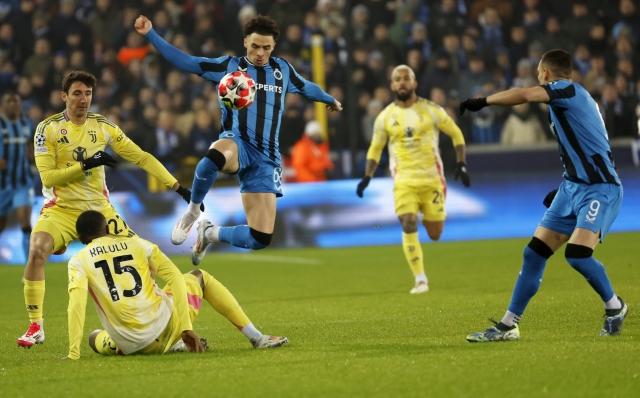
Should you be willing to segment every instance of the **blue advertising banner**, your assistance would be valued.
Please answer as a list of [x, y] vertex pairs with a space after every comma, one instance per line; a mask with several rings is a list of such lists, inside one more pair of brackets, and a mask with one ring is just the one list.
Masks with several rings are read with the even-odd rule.
[[[401, 243], [402, 231], [394, 210], [393, 181], [388, 178], [373, 179], [362, 199], [355, 195], [357, 180], [346, 180], [307, 184], [288, 184], [283, 187], [284, 196], [277, 201], [278, 214], [272, 243], [272, 247], [337, 247], [394, 244]], [[448, 214], [441, 240], [448, 241], [527, 237], [532, 235], [545, 210], [542, 201], [546, 194], [563, 182], [560, 173], [475, 173], [471, 169], [472, 185], [466, 189], [458, 182], [448, 181], [446, 209]], [[111, 194], [111, 202], [118, 212], [140, 236], [158, 244], [166, 254], [188, 254], [196, 238], [194, 227], [186, 242], [179, 247], [170, 243], [170, 231], [187, 206], [174, 192], [153, 195], [146, 193], [116, 192]], [[206, 210], [201, 218], [207, 218], [216, 225], [234, 225], [246, 223], [240, 193], [237, 187], [213, 188], [205, 200]], [[619, 170], [624, 186], [624, 201], [620, 212], [610, 232], [635, 231], [640, 230], [640, 170], [635, 168]], [[25, 260], [21, 247], [22, 233], [15, 223], [0, 235], [0, 264], [24, 264]], [[62, 256], [52, 256], [51, 261], [66, 261], [82, 247], [76, 240]], [[38, 196], [32, 217], [33, 224], [37, 219], [43, 198]], [[240, 250], [225, 244], [218, 244], [212, 250]], [[429, 242], [426, 232], [420, 228], [421, 242]]]

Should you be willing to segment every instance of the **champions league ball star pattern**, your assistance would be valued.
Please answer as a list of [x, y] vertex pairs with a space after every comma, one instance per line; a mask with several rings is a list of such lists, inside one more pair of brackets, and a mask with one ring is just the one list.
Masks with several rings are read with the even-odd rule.
[[247, 73], [241, 71], [237, 71], [225, 75], [221, 80], [218, 86], [218, 92], [221, 99], [225, 106], [232, 109], [237, 110], [245, 108], [251, 105], [254, 101], [257, 88], [255, 82]]

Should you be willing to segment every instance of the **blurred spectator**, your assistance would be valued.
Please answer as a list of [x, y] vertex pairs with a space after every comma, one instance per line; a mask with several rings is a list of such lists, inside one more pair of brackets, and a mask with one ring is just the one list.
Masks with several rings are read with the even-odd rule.
[[417, 90], [418, 95], [424, 98], [427, 98], [433, 87], [438, 87], [443, 89], [450, 96], [457, 96], [458, 88], [458, 77], [451, 66], [451, 58], [444, 52], [439, 52], [435, 58], [435, 63], [433, 68], [419, 77], [419, 84]]
[[413, 23], [416, 22], [414, 13], [416, 5], [412, 3], [405, 3], [400, 6], [396, 12], [396, 16], [395, 23], [389, 28], [389, 38], [400, 48], [404, 45], [408, 37], [410, 36]]
[[[19, 76], [13, 63], [9, 61], [2, 61], [0, 58], [0, 92], [4, 92], [14, 90], [19, 80]], [[24, 108], [24, 98], [22, 101]]]
[[562, 24], [562, 28], [568, 35], [574, 45], [586, 44], [588, 40], [590, 31], [593, 26], [599, 24], [599, 22], [596, 18], [589, 14], [589, 11], [586, 2], [579, 0], [573, 1], [572, 10], [572, 15], [564, 20]]
[[546, 139], [542, 125], [539, 119], [531, 110], [531, 104], [525, 103], [511, 107], [511, 112], [504, 124], [501, 135], [500, 141], [502, 145], [509, 146], [525, 146], [546, 141]]
[[297, 23], [302, 20], [304, 14], [302, 9], [299, 5], [300, 1], [282, 0], [274, 0], [267, 13], [270, 17], [274, 19], [280, 28], [281, 32], [285, 32], [289, 25]]
[[417, 50], [422, 58], [427, 59], [431, 57], [432, 50], [432, 46], [427, 36], [427, 29], [425, 25], [419, 22], [417, 22], [412, 25], [411, 31], [411, 35], [406, 39], [405, 49], [406, 53], [412, 50]]
[[120, 63], [124, 66], [128, 66], [130, 62], [134, 59], [143, 60], [149, 52], [149, 45], [144, 43], [144, 39], [141, 35], [134, 31], [131, 31], [127, 36], [127, 42], [126, 46], [122, 47], [118, 53], [117, 58]]
[[591, 67], [590, 60], [590, 54], [588, 49], [586, 45], [581, 44], [576, 47], [573, 58], [573, 66], [579, 70], [582, 75], [586, 75], [589, 71]]
[[96, 0], [96, 7], [91, 21], [89, 25], [92, 31], [93, 39], [101, 39], [107, 42], [111, 36], [111, 33], [118, 20], [118, 12], [115, 6], [113, 5], [111, 0]]
[[10, 23], [6, 22], [1, 24], [0, 25], [0, 59], [11, 60], [17, 64], [20, 65], [23, 60], [22, 48], [19, 45], [18, 41], [14, 35], [14, 28]]
[[619, 61], [626, 60], [630, 61], [634, 70], [638, 70], [640, 67], [640, 56], [637, 52], [635, 47], [627, 36], [620, 36], [616, 43], [614, 48], [609, 53], [607, 59], [607, 71], [609, 75], [613, 75], [615, 73], [616, 67]]
[[52, 44], [53, 48], [60, 49], [66, 44], [67, 35], [71, 32], [77, 32], [80, 36], [82, 42], [80, 45], [85, 52], [89, 53], [91, 49], [92, 38], [90, 29], [76, 17], [76, 7], [75, 0], [60, 0], [60, 6], [58, 15], [50, 22]]
[[378, 115], [384, 108], [383, 104], [377, 100], [373, 99], [369, 101], [366, 107], [366, 114], [362, 116], [361, 121], [361, 130], [364, 146], [368, 148], [371, 142], [373, 134], [374, 128], [374, 124], [375, 120]]
[[439, 4], [433, 8], [433, 16], [429, 25], [429, 34], [434, 44], [442, 42], [444, 35], [448, 33], [461, 34], [465, 25], [464, 17], [460, 14], [456, 6], [456, 0], [441, 0]]
[[52, 65], [53, 61], [53, 56], [51, 52], [49, 41], [46, 39], [42, 38], [35, 41], [34, 52], [30, 57], [28, 57], [25, 63], [21, 75], [28, 77], [35, 73], [38, 73], [44, 76], [47, 76]]
[[359, 2], [366, 6], [369, 11], [369, 26], [376, 26], [382, 24], [388, 27], [395, 21], [395, 16], [391, 9], [397, 4], [388, 0], [363, 0]]
[[600, 91], [605, 82], [607, 77], [605, 69], [605, 59], [603, 55], [595, 55], [591, 57], [590, 64], [590, 69], [588, 73], [584, 76], [583, 81], [583, 85], [588, 92], [592, 94]]
[[604, 55], [607, 50], [606, 32], [604, 25], [598, 24], [591, 27], [589, 34], [589, 38], [587, 41], [587, 47], [592, 55]]
[[281, 123], [280, 144], [280, 150], [283, 157], [290, 157], [294, 144], [300, 139], [305, 127], [305, 123], [302, 115], [304, 108], [303, 100], [300, 96], [292, 94], [287, 94], [285, 98], [284, 114], [283, 114]]
[[387, 27], [383, 24], [379, 24], [375, 26], [373, 34], [373, 40], [369, 42], [369, 48], [373, 51], [377, 51], [381, 53], [383, 57], [387, 64], [396, 65], [399, 59], [398, 49], [393, 42], [389, 39], [388, 35], [388, 31]]
[[482, 31], [482, 38], [484, 45], [493, 50], [494, 54], [497, 54], [497, 51], [505, 47], [504, 42], [504, 37], [502, 29], [502, 22], [499, 17], [496, 9], [489, 7], [487, 7], [479, 17], [478, 22]]
[[206, 154], [213, 141], [217, 140], [218, 134], [214, 132], [213, 119], [208, 111], [204, 109], [199, 109], [195, 114], [195, 122], [191, 130], [188, 135], [189, 149], [188, 156], [193, 156], [199, 159], [203, 158]]
[[318, 182], [327, 180], [327, 171], [333, 170], [334, 166], [329, 156], [329, 144], [322, 139], [322, 131], [320, 123], [314, 120], [307, 123], [305, 127], [303, 137], [294, 145], [291, 158], [293, 167], [295, 171], [295, 180], [298, 182]]
[[370, 33], [371, 29], [368, 23], [369, 11], [365, 5], [359, 4], [352, 9], [351, 16], [351, 22], [350, 26], [353, 36], [354, 40], [358, 43], [363, 43], [369, 40], [371, 35]]
[[483, 11], [488, 7], [494, 8], [501, 19], [506, 20], [510, 20], [512, 16], [513, 11], [511, 1], [505, 0], [477, 0], [473, 2], [470, 8], [470, 19], [475, 22]]
[[181, 157], [179, 152], [181, 145], [180, 135], [175, 131], [175, 116], [171, 112], [165, 111], [161, 111], [158, 116], [158, 122], [154, 137], [155, 138], [153, 154], [171, 172], [175, 171], [177, 167], [177, 162]]
[[515, 68], [519, 60], [527, 57], [528, 53], [528, 37], [527, 32], [523, 26], [517, 25], [519, 26], [513, 26], [511, 30], [511, 43], [508, 48], [509, 53], [510, 63], [514, 69], [513, 68], [513, 72], [515, 72]]
[[535, 37], [544, 30], [544, 23], [547, 19], [549, 14], [545, 7], [541, 5], [539, 0], [523, 0], [521, 5], [523, 10], [520, 10], [521, 22], [518, 20], [526, 31], [527, 37]]
[[622, 29], [627, 29], [630, 35], [636, 43], [640, 43], [640, 15], [637, 13], [636, 6], [632, 0], [620, 0], [619, 5], [619, 9], [620, 15], [612, 30], [615, 37]]
[[539, 35], [536, 39], [543, 45], [543, 52], [558, 48], [564, 49], [569, 52], [573, 52], [575, 44], [571, 39], [561, 28], [558, 18], [554, 16], [552, 16], [547, 19], [545, 32]]
[[[136, 18], [141, 14], [140, 10], [134, 5], [136, 4], [127, 3], [122, 11], [121, 15], [113, 26], [110, 33], [110, 37], [108, 44], [117, 49], [123, 47], [126, 43], [127, 35], [133, 30], [132, 27]], [[145, 14], [149, 16], [153, 14]]]
[[488, 81], [492, 81], [491, 75], [486, 71], [484, 60], [477, 55], [472, 55], [469, 60], [469, 69], [461, 74], [459, 86], [459, 95], [460, 101], [470, 97], [472, 92], [478, 87]]
[[[442, 42], [443, 46], [441, 51], [445, 53], [449, 58], [452, 71], [457, 74], [466, 69], [468, 65], [468, 57], [466, 52], [461, 48], [460, 43], [460, 39], [457, 34], [449, 32], [445, 34]], [[475, 42], [474, 47], [475, 49]]]
[[[473, 113], [471, 116], [472, 121], [471, 134], [471, 142], [481, 144], [496, 143], [500, 142], [500, 137], [505, 113], [509, 111], [508, 107], [493, 106], [487, 107], [478, 112]], [[496, 85], [491, 81], [485, 81], [482, 85], [475, 88], [473, 92], [473, 97], [486, 97], [496, 92]]]

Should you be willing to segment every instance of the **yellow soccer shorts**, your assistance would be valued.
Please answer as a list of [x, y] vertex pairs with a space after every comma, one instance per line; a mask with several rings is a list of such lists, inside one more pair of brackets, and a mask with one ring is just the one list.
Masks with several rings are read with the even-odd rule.
[[395, 206], [397, 215], [422, 213], [422, 220], [431, 221], [444, 221], [446, 217], [446, 211], [445, 207], [446, 201], [446, 186], [440, 183], [434, 183], [434, 184], [417, 187], [408, 186], [399, 184], [394, 185], [394, 192]]
[[[50, 208], [43, 208], [39, 217], [31, 233], [44, 232], [51, 234], [54, 240], [54, 254], [62, 254], [73, 240], [77, 238], [76, 227], [76, 222], [79, 216], [85, 210], [76, 210], [64, 209], [55, 206]], [[132, 236], [136, 234], [131, 230], [122, 217], [118, 215], [113, 206], [107, 203], [104, 208], [98, 211], [104, 215], [107, 220], [109, 234], [120, 236]]]
[[[151, 344], [135, 353], [144, 355], [155, 354], [162, 354], [166, 352], [176, 343], [181, 339], [182, 329], [181, 331], [178, 315], [174, 306], [172, 315], [164, 331]], [[189, 307], [189, 314], [192, 324], [197, 317], [203, 300], [203, 292], [198, 278], [192, 274], [183, 274], [187, 289], [187, 295]], [[95, 343], [96, 347], [101, 355], [109, 356], [118, 355], [123, 355], [119, 350], [115, 342], [113, 342], [107, 332], [104, 330], [97, 335]], [[171, 290], [169, 284], [163, 290], [171, 298]]]

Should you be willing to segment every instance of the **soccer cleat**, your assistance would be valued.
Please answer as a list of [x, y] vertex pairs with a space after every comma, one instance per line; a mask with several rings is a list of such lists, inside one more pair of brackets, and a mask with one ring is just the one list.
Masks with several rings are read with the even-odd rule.
[[183, 227], [182, 225], [182, 221], [186, 214], [185, 213], [178, 221], [174, 227], [171, 234], [171, 242], [175, 245], [179, 245], [183, 243], [186, 239], [190, 230], [197, 219], [197, 218], [193, 220], [190, 224]]
[[423, 281], [419, 281], [410, 291], [410, 294], [419, 294], [424, 293], [429, 291], [429, 288], [427, 283]]
[[496, 326], [491, 327], [482, 332], [474, 333], [467, 336], [466, 338], [468, 342], [490, 342], [495, 341], [518, 340], [520, 335], [519, 327], [517, 323], [510, 329], [505, 331], [501, 330], [497, 327], [498, 323], [491, 319], [490, 319]]
[[213, 226], [209, 220], [203, 219], [199, 224], [197, 230], [198, 234], [196, 242], [191, 250], [191, 260], [193, 265], [199, 265], [202, 260], [205, 257], [207, 246], [213, 242], [207, 238], [205, 233], [207, 229]]
[[45, 339], [45, 333], [44, 335], [43, 325], [42, 321], [38, 322], [32, 322], [27, 332], [21, 337], [17, 341], [18, 346], [30, 349], [33, 345], [38, 344], [43, 344]]
[[[189, 352], [189, 350], [187, 346], [181, 338], [177, 343], [172, 346], [167, 352], [168, 353], [185, 352]], [[205, 338], [199, 338], [200, 341], [205, 351], [209, 349], [208, 342], [209, 341]]]
[[275, 348], [283, 345], [288, 343], [288, 337], [274, 336], [264, 335], [258, 340], [252, 341], [253, 347], [257, 349], [268, 348]]
[[602, 337], [610, 335], [619, 335], [622, 329], [623, 323], [628, 311], [628, 308], [626, 304], [622, 299], [623, 298], [617, 297], [620, 301], [622, 306], [620, 309], [610, 310], [605, 310], [605, 319], [603, 328], [600, 333], [601, 338]]

